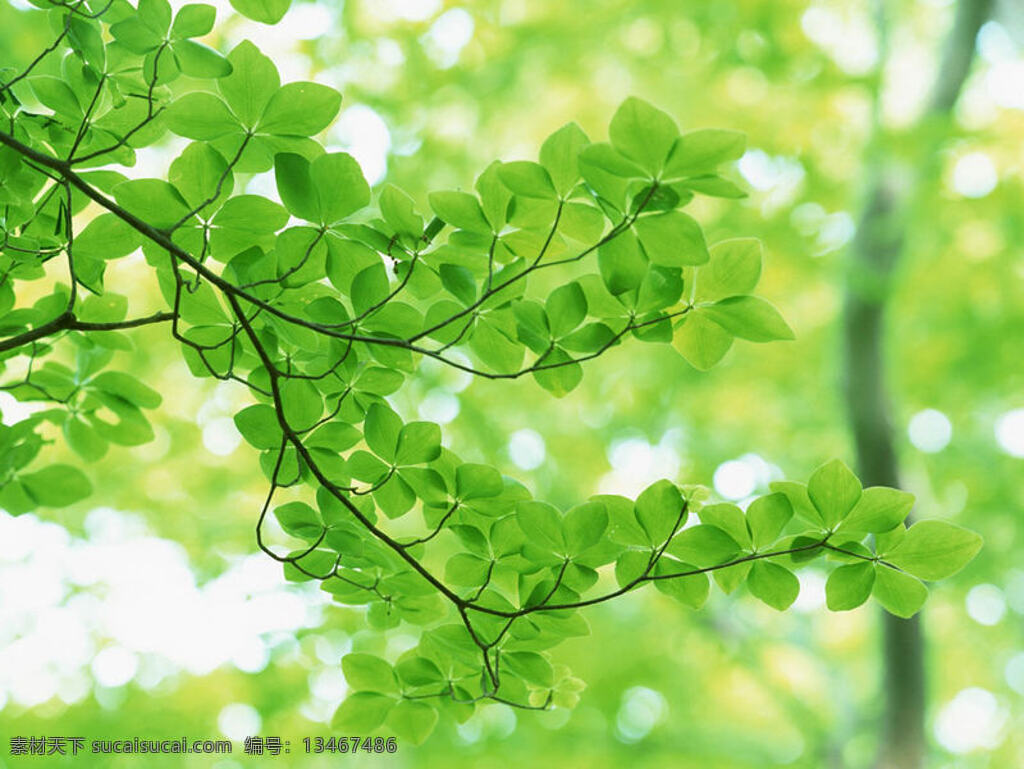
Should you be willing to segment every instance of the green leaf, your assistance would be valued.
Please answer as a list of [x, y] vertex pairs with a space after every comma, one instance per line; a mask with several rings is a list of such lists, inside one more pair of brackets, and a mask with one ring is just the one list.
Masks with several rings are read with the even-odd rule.
[[665, 179], [673, 179], [704, 174], [715, 170], [720, 164], [739, 159], [744, 153], [746, 145], [746, 136], [739, 132], [717, 129], [705, 129], [685, 133], [676, 140], [665, 168]]
[[82, 230], [76, 234], [74, 245], [75, 256], [83, 255], [97, 259], [106, 260], [115, 259], [128, 255], [141, 246], [142, 242], [141, 234], [115, 214], [109, 213], [97, 216]]
[[815, 470], [809, 480], [807, 490], [810, 499], [820, 514], [826, 527], [832, 528], [847, 516], [861, 497], [862, 489], [860, 482], [848, 467], [838, 459], [834, 459]]
[[509, 205], [512, 199], [512, 194], [499, 178], [500, 161], [494, 161], [477, 178], [475, 186], [480, 198], [481, 208], [492, 232], [496, 233], [501, 231], [506, 224]]
[[736, 238], [716, 243], [710, 250], [710, 261], [696, 275], [698, 297], [710, 299], [718, 299], [730, 296], [748, 294], [752, 292], [759, 281], [762, 267], [762, 253], [760, 241], [754, 238]]
[[424, 657], [408, 657], [399, 661], [395, 666], [395, 672], [402, 683], [411, 686], [423, 686], [444, 682], [444, 675], [432, 661]]
[[244, 16], [259, 22], [270, 25], [278, 23], [289, 9], [291, 0], [231, 0], [232, 7]]
[[860, 606], [867, 600], [871, 593], [875, 580], [875, 565], [869, 562], [862, 562], [839, 567], [830, 574], [826, 584], [826, 598], [828, 608], [833, 611], [842, 611], [851, 610]]
[[431, 461], [440, 456], [441, 452], [441, 431], [439, 426], [431, 422], [411, 422], [402, 427], [398, 437], [396, 457], [397, 464], [402, 465], [418, 464]]
[[902, 542], [906, 535], [907, 529], [905, 525], [902, 524], [888, 531], [876, 534], [874, 538], [876, 552], [880, 557], [884, 557]]
[[317, 540], [323, 531], [323, 524], [317, 511], [304, 502], [294, 501], [277, 507], [274, 513], [282, 529], [287, 533], [298, 538], [310, 541]]
[[762, 560], [754, 562], [751, 567], [747, 583], [752, 594], [773, 608], [782, 611], [788, 608], [795, 600], [799, 593], [799, 582], [793, 574], [782, 566]]
[[174, 100], [165, 111], [164, 120], [169, 130], [181, 136], [202, 141], [210, 141], [226, 135], [240, 133], [242, 128], [237, 119], [222, 100], [213, 94], [201, 92], [190, 92]]
[[216, 16], [216, 10], [214, 6], [202, 3], [190, 3], [181, 7], [175, 16], [171, 29], [171, 39], [183, 39], [203, 36], [209, 33], [213, 28]]
[[751, 548], [753, 545], [746, 519], [739, 507], [730, 503], [720, 503], [702, 506], [698, 514], [700, 519], [703, 523], [718, 527], [724, 531], [743, 548]]
[[630, 231], [624, 231], [599, 247], [598, 254], [598, 264], [601, 276], [608, 290], [612, 295], [617, 296], [640, 287], [648, 268], [648, 261], [640, 248], [635, 235]]
[[444, 191], [431, 193], [428, 198], [432, 209], [440, 219], [455, 227], [473, 232], [492, 234], [492, 227], [485, 217], [477, 198], [471, 194], [459, 191]]
[[646, 185], [632, 196], [631, 210], [638, 213], [642, 212], [646, 214], [657, 212], [669, 211], [681, 208], [688, 204], [693, 197], [693, 193], [685, 189], [680, 191], [669, 185], [660, 184], [655, 182]]
[[708, 524], [699, 524], [685, 529], [675, 536], [667, 548], [667, 552], [685, 562], [693, 564], [701, 568], [723, 564], [733, 559], [741, 550], [740, 545], [724, 530], [716, 526]]
[[380, 403], [374, 403], [368, 411], [364, 425], [364, 432], [366, 443], [375, 454], [389, 463], [394, 463], [396, 456], [399, 436], [403, 426], [400, 417], [389, 407]]
[[666, 480], [660, 480], [647, 487], [637, 498], [635, 504], [635, 517], [647, 534], [651, 543], [657, 545], [667, 540], [675, 530], [685, 522], [685, 517], [682, 513], [683, 509], [683, 496], [676, 485]]
[[312, 136], [327, 127], [336, 116], [341, 105], [341, 96], [335, 89], [313, 82], [293, 82], [285, 85], [273, 94], [268, 103], [258, 126], [258, 130], [263, 133], [286, 135]]
[[540, 150], [540, 161], [549, 174], [552, 183], [558, 195], [564, 197], [574, 188], [579, 178], [579, 153], [588, 143], [587, 137], [576, 123], [568, 123], [546, 139]]
[[550, 663], [540, 653], [529, 651], [519, 651], [505, 653], [501, 658], [503, 666], [513, 674], [521, 678], [528, 683], [538, 687], [547, 688], [551, 687], [554, 682], [553, 670]]
[[565, 554], [567, 549], [561, 516], [555, 508], [543, 502], [531, 501], [519, 501], [516, 506], [516, 515], [521, 529], [530, 543], [544, 548], [549, 551], [560, 554]]
[[949, 522], [937, 520], [918, 521], [910, 527], [902, 541], [888, 553], [887, 561], [921, 579], [932, 581], [943, 579], [957, 573], [977, 555], [983, 544], [982, 537], [976, 533]]
[[19, 475], [18, 479], [24, 489], [37, 504], [50, 507], [64, 507], [75, 503], [89, 496], [93, 490], [90, 481], [78, 468], [64, 464], [52, 464], [38, 471]]
[[278, 204], [260, 195], [237, 195], [227, 200], [211, 221], [216, 227], [243, 233], [251, 233], [256, 235], [273, 233], [284, 226], [288, 220], [288, 215], [285, 209]]
[[722, 359], [731, 346], [733, 337], [699, 309], [693, 309], [686, 315], [682, 324], [673, 335], [673, 346], [689, 363], [699, 370], [704, 371], [710, 369]]
[[727, 594], [731, 594], [748, 578], [752, 564], [749, 560], [715, 570], [712, 575], [719, 587]]
[[153, 30], [136, 17], [129, 16], [111, 25], [110, 32], [114, 39], [130, 51], [137, 54], [143, 54], [153, 50], [161, 44], [163, 37], [161, 33]]
[[790, 502], [796, 515], [808, 523], [815, 526], [825, 526], [821, 515], [811, 501], [808, 492], [807, 485], [798, 482], [786, 481], [778, 481], [770, 483], [771, 491], [784, 493]]
[[363, 370], [356, 381], [355, 385], [358, 390], [379, 395], [388, 395], [398, 390], [404, 380], [403, 375], [399, 372], [379, 366], [372, 366]]
[[525, 540], [514, 516], [506, 516], [493, 523], [490, 529], [489, 549], [499, 558], [519, 552]]
[[229, 75], [232, 71], [232, 65], [221, 53], [206, 45], [190, 40], [177, 40], [172, 45], [172, 50], [179, 67], [183, 73], [192, 77], [203, 78], [219, 78]]
[[129, 374], [113, 371], [104, 371], [90, 381], [90, 385], [95, 388], [116, 395], [141, 408], [153, 409], [159, 407], [162, 402], [162, 398], [160, 394]]
[[14, 479], [0, 487], [0, 506], [11, 515], [16, 516], [33, 511], [36, 507], [36, 503], [28, 494], [24, 487], [18, 480]]
[[608, 526], [608, 516], [604, 506], [599, 502], [589, 502], [574, 508], [567, 513], [564, 520], [565, 539], [571, 556], [577, 556], [600, 542]]
[[450, 527], [453, 533], [455, 533], [462, 545], [473, 554], [486, 559], [490, 557], [491, 552], [490, 545], [482, 530], [474, 526], [463, 524], [458, 524]]
[[733, 296], [702, 307], [703, 312], [732, 335], [755, 342], [767, 342], [777, 340], [790, 340], [795, 338], [793, 332], [776, 308], [765, 300], [755, 296]]
[[352, 281], [351, 292], [353, 307], [357, 315], [363, 315], [386, 300], [389, 292], [389, 281], [383, 263], [378, 262], [368, 266], [359, 272]]
[[463, 501], [468, 501], [498, 496], [503, 490], [503, 483], [501, 474], [492, 467], [480, 464], [467, 463], [457, 466], [456, 471], [456, 496]]
[[319, 447], [329, 449], [337, 453], [352, 447], [362, 439], [362, 433], [351, 425], [341, 422], [328, 422], [320, 427], [308, 438], [303, 442], [310, 448]]
[[606, 220], [600, 210], [590, 205], [577, 202], [568, 202], [563, 204], [561, 216], [559, 222], [559, 234], [573, 239], [582, 243], [591, 244], [599, 240], [601, 235], [604, 231]]
[[668, 114], [637, 98], [631, 97], [624, 101], [612, 118], [609, 129], [609, 135], [611, 142], [619, 152], [639, 164], [652, 176], [660, 173], [679, 134], [678, 127]]
[[360, 450], [352, 453], [347, 462], [348, 469], [353, 478], [368, 483], [375, 484], [382, 480], [388, 472], [389, 467], [369, 452]]
[[42, 104], [58, 114], [73, 118], [82, 118], [82, 109], [71, 87], [64, 81], [55, 77], [44, 75], [30, 77], [29, 82], [36, 96]]
[[587, 299], [589, 314], [596, 317], [614, 319], [628, 316], [629, 312], [620, 299], [616, 298], [607, 288], [602, 277], [594, 274], [589, 274], [581, 276], [577, 281], [581, 286]]
[[928, 589], [918, 578], [878, 564], [875, 570], [875, 578], [872, 592], [877, 601], [889, 612], [899, 617], [908, 618], [917, 613], [924, 604], [928, 595]]
[[396, 699], [374, 692], [356, 692], [348, 697], [339, 707], [332, 718], [331, 726], [333, 730], [347, 734], [358, 735], [368, 734], [380, 726], [396, 703]]
[[380, 658], [366, 653], [350, 653], [343, 657], [341, 663], [343, 672], [350, 689], [357, 691], [365, 691], [385, 693], [397, 693], [398, 689], [392, 665]]
[[[700, 609], [706, 601], [709, 593], [710, 582], [706, 574], [699, 573], [686, 576], [678, 576], [654, 581], [655, 588], [660, 592], [674, 598], [692, 609]], [[693, 565], [663, 557], [655, 564], [654, 575], [661, 577], [686, 573], [694, 570]]]
[[166, 228], [175, 224], [188, 213], [189, 209], [175, 188], [165, 181], [154, 179], [140, 179], [123, 182], [114, 188], [114, 196], [119, 205], [154, 227]]
[[579, 329], [560, 340], [560, 345], [566, 349], [581, 353], [595, 353], [615, 343], [615, 332], [605, 323], [595, 322], [586, 324]]
[[95, 322], [114, 322], [123, 320], [127, 315], [128, 300], [125, 296], [108, 292], [101, 295], [93, 295], [86, 298], [82, 303], [76, 314], [80, 320]]
[[547, 170], [540, 164], [528, 161], [514, 161], [502, 164], [498, 168], [498, 175], [504, 185], [515, 194], [525, 197], [547, 199], [557, 199], [559, 195], [554, 186]]
[[485, 364], [499, 373], [512, 373], [518, 370], [522, 363], [524, 348], [517, 342], [513, 340], [502, 326], [495, 322], [488, 316], [478, 318], [470, 342], [470, 348]]
[[313, 383], [306, 379], [287, 379], [280, 386], [280, 391], [284, 417], [292, 429], [296, 431], [305, 431], [314, 426], [323, 413], [323, 399]]
[[617, 559], [615, 567], [615, 575], [617, 583], [621, 587], [631, 584], [647, 570], [650, 558], [648, 553], [637, 550], [627, 550]]
[[[205, 281], [199, 284], [198, 290], [181, 292], [179, 312], [182, 319], [197, 326], [219, 326], [227, 323], [227, 319], [222, 309], [216, 293], [208, 282]], [[222, 341], [224, 337], [219, 330], [215, 329], [217, 333], [217, 341]]]
[[342, 152], [321, 155], [314, 160], [310, 167], [310, 174], [313, 184], [317, 191], [319, 201], [320, 221], [325, 224], [333, 224], [341, 221], [351, 214], [367, 206], [370, 201], [370, 190], [357, 161], [349, 154]]
[[[674, 305], [679, 301], [684, 287], [680, 269], [661, 267], [653, 264], [644, 277], [639, 290], [635, 306], [637, 313], [647, 313], [664, 309]], [[651, 323], [637, 331], [638, 337], [644, 339], [655, 338], [659, 341], [670, 341], [672, 333], [671, 322], [667, 320], [658, 324]], [[648, 321], [651, 318], [641, 318], [637, 320]]]
[[280, 153], [275, 156], [274, 163], [276, 186], [282, 202], [289, 212], [299, 218], [312, 222], [320, 222], [320, 201], [311, 177], [309, 162], [302, 156], [292, 153]]
[[271, 60], [260, 52], [256, 46], [246, 39], [235, 47], [227, 57], [233, 68], [231, 75], [218, 80], [218, 87], [236, 117], [247, 128], [254, 128], [259, 121], [269, 100], [280, 87], [280, 79], [276, 68]]
[[412, 198], [403, 191], [391, 184], [386, 184], [381, 190], [378, 203], [382, 214], [387, 222], [396, 232], [411, 235], [418, 238], [423, 232], [423, 219], [415, 212], [415, 204]]
[[760, 497], [752, 502], [747, 510], [747, 519], [752, 538], [754, 548], [759, 550], [769, 546], [777, 540], [785, 526], [793, 516], [793, 509], [786, 495], [781, 493], [774, 493], [769, 495]]
[[[222, 155], [209, 144], [197, 141], [189, 144], [177, 159], [171, 163], [168, 178], [185, 200], [190, 209], [199, 209], [198, 213], [204, 217], [217, 210], [232, 194], [234, 187], [233, 175]], [[76, 237], [76, 249], [78, 244]]]
[[142, 413], [137, 407], [118, 397], [96, 391], [95, 395], [102, 401], [103, 405], [117, 416], [119, 421], [115, 422], [107, 422], [93, 414], [87, 415], [99, 435], [107, 440], [120, 445], [133, 446], [142, 444], [152, 440], [154, 436], [152, 428]]
[[861, 533], [880, 533], [889, 531], [902, 523], [910, 512], [914, 504], [914, 495], [896, 489], [885, 487], [870, 487], [863, 490], [862, 494], [849, 514], [842, 522], [837, 530], [838, 533], [852, 532]]
[[387, 716], [387, 724], [402, 741], [417, 745], [422, 744], [432, 733], [438, 720], [438, 711], [426, 702], [404, 700], [397, 703]]
[[68, 19], [68, 38], [73, 50], [80, 53], [85, 62], [97, 70], [106, 71], [106, 50], [100, 31], [100, 25], [89, 19], [84, 16], [71, 15]]
[[138, 18], [153, 31], [162, 36], [166, 33], [171, 24], [172, 10], [167, 0], [138, 0]]
[[573, 390], [582, 380], [583, 374], [582, 367], [565, 351], [556, 346], [544, 357], [540, 369], [533, 371], [533, 377], [538, 384], [556, 397], [561, 398]]
[[445, 581], [453, 585], [473, 587], [483, 585], [487, 577], [490, 565], [489, 561], [476, 555], [468, 553], [456, 553], [445, 564]]
[[583, 291], [578, 282], [574, 282], [556, 288], [548, 298], [545, 304], [545, 309], [552, 336], [557, 339], [562, 337], [577, 328], [587, 315], [587, 302]]
[[444, 288], [461, 301], [467, 307], [476, 300], [476, 281], [471, 271], [467, 268], [460, 265], [443, 264], [438, 269], [439, 277]]
[[[295, 582], [308, 582], [314, 579], [310, 574], [319, 575], [331, 573], [335, 565], [337, 554], [329, 550], [317, 549], [307, 553], [295, 561], [285, 561], [284, 566], [284, 575], [287, 580]], [[294, 557], [307, 551], [302, 550], [291, 553], [289, 557]]]
[[705, 264], [709, 259], [709, 253], [702, 230], [696, 220], [681, 211], [669, 211], [664, 213], [642, 216], [635, 221], [634, 227], [648, 257], [652, 263], [664, 266], [675, 267]]
[[85, 421], [71, 416], [63, 425], [63, 432], [70, 447], [86, 461], [94, 461], [105, 455], [108, 449], [108, 442], [100, 436]]
[[[587, 145], [580, 151], [580, 164], [588, 183], [603, 197], [613, 193], [617, 203], [625, 192], [627, 179], [643, 178], [648, 175], [645, 169], [622, 154], [609, 143], [600, 142]], [[592, 172], [593, 168], [606, 175], [602, 185]]]

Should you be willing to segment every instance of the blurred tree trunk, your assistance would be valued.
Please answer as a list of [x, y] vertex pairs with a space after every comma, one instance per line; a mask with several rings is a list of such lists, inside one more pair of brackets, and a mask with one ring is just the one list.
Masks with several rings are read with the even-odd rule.
[[[846, 397], [849, 421], [855, 444], [860, 476], [866, 485], [899, 486], [899, 474], [884, 367], [884, 319], [891, 276], [906, 239], [906, 213], [920, 177], [899, 179], [872, 141], [872, 158], [869, 162], [865, 199], [849, 258], [843, 317]], [[879, 769], [922, 769], [926, 757], [925, 720], [926, 689], [923, 635], [919, 616], [907, 621], [886, 613], [882, 615], [885, 713], [878, 763]], [[959, 0], [927, 108], [919, 122], [921, 129], [950, 116], [974, 58], [977, 33], [990, 11], [991, 0]], [[938, 135], [922, 130], [922, 135], [936, 136], [934, 147], [922, 156], [932, 159], [939, 151]], [[876, 124], [876, 136], [885, 129]]]

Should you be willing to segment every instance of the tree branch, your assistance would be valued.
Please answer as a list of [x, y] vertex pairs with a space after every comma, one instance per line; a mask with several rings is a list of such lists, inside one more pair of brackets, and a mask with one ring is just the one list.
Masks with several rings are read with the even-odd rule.
[[0, 353], [16, 349], [53, 334], [63, 331], [112, 331], [129, 329], [152, 324], [174, 320], [175, 314], [171, 312], [158, 312], [149, 316], [116, 322], [91, 322], [78, 320], [73, 312], [68, 311], [48, 322], [21, 334], [0, 340]]

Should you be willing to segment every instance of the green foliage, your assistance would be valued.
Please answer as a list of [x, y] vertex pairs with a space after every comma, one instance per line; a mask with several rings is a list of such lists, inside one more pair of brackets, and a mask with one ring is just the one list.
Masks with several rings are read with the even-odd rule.
[[896, 546], [886, 552], [887, 559], [907, 573], [925, 580], [940, 580], [955, 574], [974, 558], [982, 546], [982, 538], [975, 533], [958, 526], [942, 521], [931, 520], [915, 522]]
[[[392, 661], [357, 651], [341, 662], [352, 692], [334, 716], [334, 729], [364, 734], [384, 725], [415, 744], [427, 739], [442, 713], [497, 701], [532, 710], [575, 705], [582, 683], [550, 660], [552, 647], [590, 631], [581, 609], [652, 585], [688, 609], [703, 606], [714, 582], [726, 593], [743, 587], [773, 609], [788, 609], [800, 591], [795, 571], [814, 560], [836, 564], [826, 586], [830, 609], [850, 610], [872, 595], [892, 613], [909, 617], [927, 595], [921, 580], [944, 579], [975, 557], [981, 538], [952, 524], [926, 520], [904, 529], [913, 498], [895, 489], [867, 488], [838, 460], [815, 470], [807, 485], [785, 482], [744, 509], [732, 504], [704, 504], [702, 491], [659, 480], [633, 500], [599, 495], [564, 512], [489, 465], [463, 462], [444, 442], [437, 423], [404, 420], [386, 399], [419, 373], [424, 358], [491, 380], [531, 376], [541, 388], [561, 398], [580, 384], [586, 363], [627, 339], [671, 346], [701, 371], [719, 363], [736, 338], [757, 342], [791, 339], [794, 333], [773, 305], [753, 293], [763, 270], [760, 244], [745, 238], [711, 243], [686, 207], [699, 195], [729, 199], [743, 194], [719, 172], [744, 152], [744, 136], [720, 129], [681, 133], [671, 116], [636, 98], [627, 99], [611, 119], [608, 142], [593, 142], [573, 123], [544, 141], [537, 162], [492, 163], [472, 188], [431, 193], [432, 218], [424, 218], [409, 195], [390, 185], [373, 195], [355, 159], [314, 139], [335, 119], [341, 95], [318, 83], [281, 83], [275, 65], [247, 40], [225, 55], [194, 42], [213, 25], [213, 7], [187, 4], [173, 16], [166, 0], [141, 0], [137, 9], [116, 3], [88, 17], [65, 5], [51, 9], [52, 18], [77, 32], [58, 38], [65, 78], [25, 72], [1, 86], [3, 196], [0, 364], [12, 396], [49, 407], [0, 431], [0, 503], [13, 514], [79, 502], [92, 485], [78, 468], [39, 460], [45, 430], [56, 427], [83, 460], [101, 457], [110, 444], [137, 446], [154, 437], [143, 411], [159, 407], [161, 395], [128, 374], [108, 367], [132, 342], [124, 330], [166, 323], [192, 374], [244, 385], [255, 402], [234, 415], [240, 435], [255, 449], [271, 488], [259, 517], [258, 542], [297, 581], [316, 581], [338, 604], [364, 607], [370, 628], [418, 627], [418, 643]], [[107, 264], [140, 249], [167, 307], [153, 315], [128, 318], [128, 300], [104, 288]], [[129, 178], [109, 168], [134, 165], [137, 150], [156, 144], [168, 131], [190, 141], [162, 178]], [[233, 0], [233, 7], [258, 22], [276, 23], [289, 2]], [[284, 557], [263, 544], [262, 531], [270, 512], [298, 548]], [[273, 170], [279, 201], [245, 191], [247, 176]], [[48, 262], [63, 266], [60, 280], [45, 269]]]

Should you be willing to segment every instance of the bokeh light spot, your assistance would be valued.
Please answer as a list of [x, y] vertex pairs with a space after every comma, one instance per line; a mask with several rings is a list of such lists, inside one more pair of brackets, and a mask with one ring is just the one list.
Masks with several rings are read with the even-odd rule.
[[952, 425], [948, 417], [943, 413], [934, 409], [926, 409], [915, 414], [911, 419], [908, 425], [908, 435], [911, 442], [920, 451], [928, 453], [937, 453], [948, 446], [952, 436]]
[[248, 736], [258, 735], [262, 724], [262, 720], [258, 711], [249, 704], [241, 703], [233, 703], [223, 707], [219, 712], [217, 722], [220, 732], [230, 739], [236, 741], [241, 741]]
[[998, 443], [1005, 452], [1015, 457], [1024, 458], [1024, 409], [1015, 409], [1002, 415], [997, 421], [995, 427], [995, 436]]
[[980, 624], [988, 626], [998, 624], [1005, 615], [1007, 606], [1003, 591], [993, 584], [982, 584], [974, 587], [969, 591], [966, 597], [966, 609], [970, 617]]
[[658, 691], [645, 687], [635, 687], [625, 691], [616, 719], [616, 735], [622, 741], [628, 743], [638, 742], [646, 737], [667, 715], [668, 706], [664, 696]]
[[546, 448], [544, 440], [540, 434], [531, 429], [520, 429], [513, 433], [509, 440], [508, 451], [513, 462], [523, 470], [533, 470], [542, 465], [546, 457]]
[[952, 173], [952, 187], [960, 195], [970, 198], [983, 198], [993, 191], [998, 182], [998, 175], [995, 167], [991, 159], [987, 154], [980, 152], [972, 152], [960, 157], [955, 164]]
[[1001, 743], [1008, 715], [990, 691], [975, 686], [961, 691], [941, 709], [935, 721], [934, 732], [937, 741], [947, 750], [953, 753], [964, 754], [981, 749], [993, 749]]

